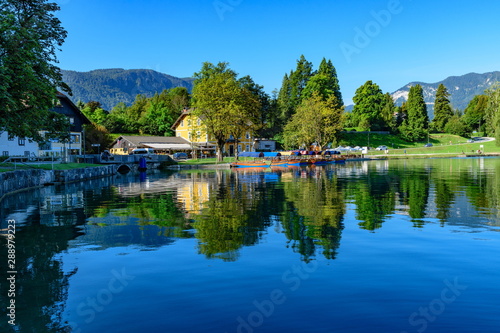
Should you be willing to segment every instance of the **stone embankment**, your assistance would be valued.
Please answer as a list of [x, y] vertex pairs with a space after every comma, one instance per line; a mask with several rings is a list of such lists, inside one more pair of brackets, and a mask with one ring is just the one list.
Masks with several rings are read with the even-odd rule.
[[103, 177], [110, 176], [116, 173], [115, 169], [113, 165], [105, 165], [105, 166], [86, 168], [63, 170], [44, 170], [38, 169], [18, 170], [0, 173], [0, 200], [6, 195], [10, 193], [29, 188], [44, 186], [63, 183], [67, 183]]

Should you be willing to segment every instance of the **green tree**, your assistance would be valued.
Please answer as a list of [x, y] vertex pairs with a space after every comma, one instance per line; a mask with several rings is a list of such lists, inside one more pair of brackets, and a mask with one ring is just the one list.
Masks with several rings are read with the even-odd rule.
[[319, 93], [325, 101], [332, 94], [334, 94], [338, 103], [338, 108], [343, 107], [343, 102], [336, 70], [331, 61], [324, 58], [323, 59], [319, 67], [318, 72], [309, 79], [302, 93], [302, 99], [306, 99], [311, 97], [314, 92], [319, 92]]
[[100, 125], [104, 125], [106, 122], [109, 113], [103, 109], [102, 108], [101, 103], [95, 101], [92, 101], [85, 103], [82, 109], [81, 110], [88, 119], [92, 122]]
[[7, 131], [9, 135], [29, 138], [40, 142], [44, 139], [39, 134], [39, 130], [62, 131], [64, 128], [56, 128], [57, 124], [65, 124], [59, 121], [55, 122], [51, 121], [52, 108], [56, 99], [56, 87], [60, 87], [67, 92], [71, 91], [62, 81], [62, 76], [58, 67], [56, 53], [62, 45], [67, 35], [54, 13], [60, 9], [55, 3], [49, 3], [45, 0], [2, 0], [0, 4], [0, 131]]
[[[113, 141], [107, 130], [104, 126], [94, 123], [90, 123], [92, 124], [84, 125], [85, 131], [85, 141], [86, 153], [96, 154], [106, 148], [110, 146]], [[100, 144], [100, 148], [98, 147], [92, 146], [92, 144]]]
[[203, 119], [203, 123], [208, 134], [215, 138], [217, 146], [217, 157], [219, 162], [223, 160], [223, 148], [228, 137], [235, 132], [240, 125], [253, 123], [260, 107], [258, 99], [237, 80], [236, 73], [229, 68], [227, 63], [220, 63], [216, 66], [205, 61], [200, 72], [194, 74], [195, 78], [193, 90], [193, 114]]
[[476, 95], [469, 103], [464, 112], [463, 119], [464, 124], [467, 126], [468, 131], [472, 132], [473, 130], [481, 131], [481, 127], [485, 124], [485, 111], [487, 107], [488, 101], [488, 96], [484, 95]]
[[180, 115], [183, 109], [189, 105], [189, 94], [186, 88], [177, 87], [169, 90], [164, 90], [161, 94], [156, 94], [152, 97], [148, 99], [143, 111], [139, 120], [140, 126], [140, 132], [152, 135], [167, 136], [175, 135], [171, 127]]
[[382, 129], [386, 130], [390, 130], [394, 132], [396, 131], [397, 125], [397, 120], [394, 115], [397, 111], [394, 101], [392, 97], [388, 92], [384, 96], [384, 100], [383, 105], [380, 116], [381, 119], [383, 124], [383, 128]]
[[355, 119], [357, 120], [358, 126], [362, 126], [364, 130], [380, 130], [384, 128], [384, 124], [382, 116], [382, 110], [385, 104], [385, 98], [382, 91], [378, 85], [369, 80], [356, 90], [353, 100], [355, 104], [352, 112]]
[[487, 106], [485, 110], [485, 117], [486, 125], [485, 127], [486, 135], [490, 136], [494, 136], [496, 139], [496, 144], [500, 146], [500, 83], [497, 82], [493, 85], [485, 92], [488, 97], [488, 101]]
[[433, 129], [439, 132], [443, 132], [447, 123], [453, 115], [453, 111], [450, 104], [449, 97], [450, 95], [446, 87], [442, 84], [440, 84], [436, 92], [434, 107], [434, 117], [432, 123]]
[[427, 112], [427, 108], [424, 100], [422, 87], [418, 84], [411, 87], [409, 93], [406, 105], [407, 117], [399, 129], [401, 136], [408, 141], [413, 142], [424, 140], [428, 134], [429, 121]]
[[320, 150], [325, 146], [331, 142], [336, 143], [339, 134], [343, 127], [344, 121], [344, 111], [343, 106], [339, 107], [339, 103], [335, 95], [331, 94], [326, 101], [323, 99], [319, 92], [314, 92], [310, 98], [304, 99], [288, 124], [286, 125], [284, 135], [286, 145], [290, 147], [305, 146], [315, 143], [319, 146]]
[[468, 137], [470, 132], [467, 127], [463, 122], [462, 118], [459, 111], [457, 110], [450, 118], [446, 123], [444, 130], [447, 134], [448, 133], [465, 137]]
[[285, 74], [283, 79], [282, 86], [279, 92], [277, 102], [280, 115], [280, 128], [281, 130], [295, 112], [302, 99], [302, 93], [313, 73], [312, 63], [307, 61], [302, 54], [297, 63], [296, 69], [291, 71], [290, 74]]

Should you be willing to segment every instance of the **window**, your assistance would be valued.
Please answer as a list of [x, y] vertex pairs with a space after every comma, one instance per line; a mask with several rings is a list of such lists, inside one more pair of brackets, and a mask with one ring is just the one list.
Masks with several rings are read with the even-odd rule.
[[68, 117], [70, 124], [72, 124], [73, 126], [75, 119], [74, 117], [73, 117]]
[[71, 136], [71, 140], [70, 143], [74, 143], [79, 144], [80, 142], [80, 135], [76, 134], [72, 134]]
[[188, 134], [188, 139], [190, 142], [192, 138], [192, 134], [190, 131]]
[[250, 139], [250, 135], [247, 131], [246, 135], [246, 139]]
[[188, 127], [191, 127], [191, 119], [188, 119]]
[[8, 141], [14, 141], [14, 137], [10, 137], [9, 136]]
[[3, 151], [2, 154], [2, 156], [6, 157], [9, 156], [9, 152], [7, 151]]
[[250, 146], [248, 145], [246, 145], [246, 151], [250, 151]]
[[183, 127], [184, 125], [184, 120], [181, 120], [180, 125], [180, 127]]
[[18, 145], [21, 146], [25, 146], [25, 138], [19, 138], [18, 141]]
[[200, 126], [201, 124], [201, 120], [199, 117], [197, 120], [197, 125]]
[[51, 142], [47, 142], [49, 141], [40, 143], [39, 149], [42, 150], [51, 150]]

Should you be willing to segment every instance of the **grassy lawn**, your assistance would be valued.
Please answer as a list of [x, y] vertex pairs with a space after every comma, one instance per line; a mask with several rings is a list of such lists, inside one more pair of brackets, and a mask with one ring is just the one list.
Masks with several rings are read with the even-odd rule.
[[[389, 149], [388, 156], [392, 155], [405, 154], [405, 150], [407, 155], [428, 154], [456, 155], [465, 154], [476, 154], [479, 149], [484, 153], [500, 153], [500, 147], [496, 145], [496, 141], [491, 141], [487, 142], [476, 142], [472, 143], [446, 144], [442, 143], [438, 144], [432, 143], [435, 145], [432, 147], [422, 147], [422, 146], [414, 148]], [[384, 152], [377, 151], [371, 150], [368, 155], [384, 155]]]
[[[402, 149], [423, 147], [427, 140], [415, 143], [413, 142], [407, 142], [396, 136], [388, 134], [364, 133], [343, 133], [339, 145], [355, 147], [356, 146], [367, 146], [375, 148], [381, 145], [385, 145], [390, 149], [396, 149], [400, 148]], [[435, 146], [440, 145], [445, 145], [462, 143], [466, 143], [467, 139], [459, 136], [448, 134], [431, 134], [428, 141]]]

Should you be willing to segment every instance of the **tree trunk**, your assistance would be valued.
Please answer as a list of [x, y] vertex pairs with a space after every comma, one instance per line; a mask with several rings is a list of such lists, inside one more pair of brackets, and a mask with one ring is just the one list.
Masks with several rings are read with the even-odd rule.
[[225, 142], [225, 140], [217, 140], [217, 162], [223, 162], [223, 150]]

